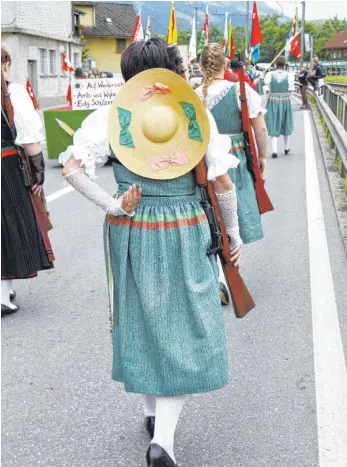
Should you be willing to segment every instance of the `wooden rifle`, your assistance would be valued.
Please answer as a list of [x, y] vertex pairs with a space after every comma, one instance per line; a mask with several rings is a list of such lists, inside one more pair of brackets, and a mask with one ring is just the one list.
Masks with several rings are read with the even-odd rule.
[[[45, 198], [43, 190], [42, 190], [40, 195], [35, 195], [30, 189], [34, 186], [29, 157], [23, 148], [15, 144], [19, 158], [21, 171], [22, 172], [24, 185], [30, 190], [29, 194], [33, 204], [33, 208], [40, 224], [47, 232], [53, 228], [47, 212]], [[3, 71], [1, 69], [1, 101], [2, 113], [8, 124], [12, 135], [13, 142], [15, 141], [17, 136], [14, 121], [14, 115], [11, 101]]]
[[247, 160], [247, 166], [254, 178], [255, 189], [260, 215], [273, 210], [274, 209], [264, 186], [265, 182], [262, 178], [260, 172], [254, 139], [250, 121], [247, 103], [247, 96], [246, 96], [244, 68], [240, 54], [238, 54], [239, 68], [240, 94], [244, 140], [244, 149]]
[[201, 199], [201, 204], [204, 210], [210, 226], [212, 241], [211, 247], [207, 254], [218, 254], [233, 303], [235, 314], [238, 318], [242, 318], [251, 310], [256, 306], [239, 272], [239, 268], [234, 267], [230, 261], [231, 255], [229, 240], [219, 206], [212, 182], [207, 181], [207, 168], [205, 158], [203, 158], [195, 169], [195, 176], [199, 188]]

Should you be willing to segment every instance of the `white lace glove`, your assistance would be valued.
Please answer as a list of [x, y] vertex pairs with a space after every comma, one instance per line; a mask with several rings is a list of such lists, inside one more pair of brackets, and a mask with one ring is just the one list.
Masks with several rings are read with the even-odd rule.
[[115, 216], [121, 216], [126, 215], [131, 217], [134, 215], [135, 211], [128, 213], [121, 208], [122, 198], [116, 199], [108, 194], [96, 183], [90, 179], [83, 168], [80, 168], [64, 176], [65, 179], [73, 188], [102, 209], [108, 214]]
[[233, 250], [237, 246], [243, 244], [239, 231], [239, 227], [237, 209], [237, 201], [236, 190], [235, 187], [232, 191], [225, 193], [220, 194], [216, 193], [216, 194], [221, 212], [230, 241], [230, 249]]

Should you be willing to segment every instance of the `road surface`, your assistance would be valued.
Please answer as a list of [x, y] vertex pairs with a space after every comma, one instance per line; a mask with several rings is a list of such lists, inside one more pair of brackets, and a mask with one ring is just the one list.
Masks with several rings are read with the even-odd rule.
[[[180, 467], [347, 467], [347, 383], [345, 358], [347, 350], [347, 262], [322, 158], [309, 112], [301, 111], [294, 102], [295, 129], [290, 156], [283, 155], [283, 140], [279, 146], [280, 154], [277, 160], [268, 159], [267, 188], [276, 210], [263, 216], [265, 240], [243, 247], [242, 274], [257, 303], [256, 310], [243, 320], [235, 319], [232, 308], [224, 308], [230, 365], [230, 385], [217, 392], [190, 397], [183, 410], [176, 436], [176, 458]], [[54, 229], [50, 235], [56, 256], [56, 268], [40, 274], [37, 279], [16, 283], [19, 312], [2, 320], [2, 460], [5, 467], [143, 467], [149, 440], [143, 426], [142, 408], [137, 395], [125, 393], [120, 385], [111, 381], [111, 342], [108, 320], [108, 304], [102, 240], [103, 213], [79, 194], [69, 190], [55, 161], [48, 161], [47, 192]], [[99, 170], [98, 182], [111, 193], [115, 188], [111, 167], [107, 166]]]

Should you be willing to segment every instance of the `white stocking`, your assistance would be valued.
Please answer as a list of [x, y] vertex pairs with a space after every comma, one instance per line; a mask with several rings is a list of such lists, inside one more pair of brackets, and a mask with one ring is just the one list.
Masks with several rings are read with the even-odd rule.
[[168, 453], [175, 463], [174, 450], [174, 437], [177, 423], [187, 396], [183, 395], [182, 396], [166, 397], [156, 397], [156, 416], [154, 437], [151, 444], [158, 444]]
[[288, 150], [290, 149], [290, 135], [284, 135], [284, 141], [285, 149]]
[[145, 395], [141, 395], [144, 407], [144, 411], [145, 417], [151, 417], [156, 415], [156, 398], [155, 396]]
[[278, 152], [278, 138], [276, 137], [271, 137], [272, 147], [272, 152], [277, 154]]
[[12, 309], [16, 309], [16, 306], [11, 303], [10, 298], [10, 293], [12, 289], [12, 280], [1, 280], [1, 303]]

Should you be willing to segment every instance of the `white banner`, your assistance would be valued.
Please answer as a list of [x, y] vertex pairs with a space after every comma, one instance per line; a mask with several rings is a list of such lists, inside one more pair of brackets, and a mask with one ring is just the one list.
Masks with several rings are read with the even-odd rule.
[[305, 50], [306, 52], [310, 52], [311, 50], [311, 46], [310, 35], [308, 34], [303, 35], [305, 36]]
[[124, 84], [124, 80], [120, 77], [115, 78], [101, 78], [72, 80], [71, 86], [72, 88], [72, 110], [84, 110], [95, 109], [112, 104], [116, 94]]

